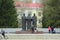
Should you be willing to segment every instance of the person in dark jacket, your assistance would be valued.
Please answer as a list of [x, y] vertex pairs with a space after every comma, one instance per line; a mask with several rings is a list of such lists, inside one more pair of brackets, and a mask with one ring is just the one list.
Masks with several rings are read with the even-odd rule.
[[1, 30], [1, 33], [4, 38], [5, 38], [5, 32], [2, 28]]
[[51, 28], [52, 33], [56, 33], [53, 26]]

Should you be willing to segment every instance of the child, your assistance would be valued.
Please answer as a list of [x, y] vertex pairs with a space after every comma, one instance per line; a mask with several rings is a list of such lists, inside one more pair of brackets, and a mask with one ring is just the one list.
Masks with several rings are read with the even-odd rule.
[[34, 29], [35, 34], [37, 31], [36, 26]]

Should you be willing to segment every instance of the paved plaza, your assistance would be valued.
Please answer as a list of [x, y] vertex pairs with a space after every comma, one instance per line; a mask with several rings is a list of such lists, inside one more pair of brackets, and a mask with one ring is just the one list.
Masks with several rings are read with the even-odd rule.
[[[42, 28], [37, 29], [40, 31], [37, 33], [33, 33], [22, 31], [22, 33], [20, 28], [12, 29], [14, 28], [10, 29], [12, 28], [6, 29], [8, 28], [4, 29], [5, 31], [6, 33], [7, 31], [6, 35], [7, 39], [4, 39], [0, 33], [0, 40], [60, 40], [60, 27], [59, 29], [55, 29], [56, 31], [56, 33], [55, 34], [49, 33], [48, 34], [48, 30], [45, 28], [42, 29]], [[15, 32], [18, 31], [18, 33]], [[1, 29], [0, 28], [0, 30], [1, 30]]]
[[[6, 37], [9, 37], [7, 39], [1, 38], [0, 37], [0, 40], [60, 40], [60, 34], [6, 34]], [[1, 37], [1, 33], [0, 36]]]

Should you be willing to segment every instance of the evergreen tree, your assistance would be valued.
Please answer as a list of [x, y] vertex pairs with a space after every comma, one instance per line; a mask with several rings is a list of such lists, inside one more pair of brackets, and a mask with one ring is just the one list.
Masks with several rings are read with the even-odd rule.
[[14, 5], [14, 1], [12, 0], [0, 0], [0, 28], [14, 28], [18, 26], [17, 23], [17, 15], [16, 10]]
[[44, 4], [44, 11], [43, 16], [44, 14], [43, 21], [43, 27], [48, 27], [49, 25], [52, 26], [56, 27], [60, 27], [60, 0], [45, 0], [43, 4]]

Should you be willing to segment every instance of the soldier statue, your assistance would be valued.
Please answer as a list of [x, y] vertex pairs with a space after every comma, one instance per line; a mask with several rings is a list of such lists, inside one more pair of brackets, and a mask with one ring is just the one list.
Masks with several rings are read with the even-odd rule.
[[26, 28], [26, 18], [25, 14], [23, 14], [22, 19], [22, 28], [25, 32]]
[[37, 25], [37, 16], [34, 14], [32, 17], [32, 23], [36, 29]]
[[28, 14], [27, 19], [27, 29], [30, 29], [31, 27], [31, 14]]

